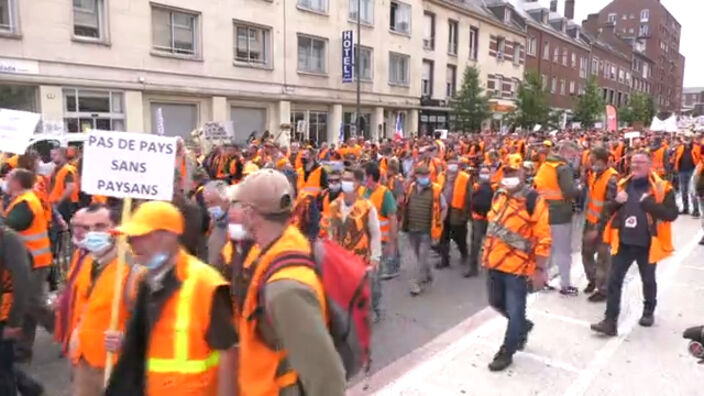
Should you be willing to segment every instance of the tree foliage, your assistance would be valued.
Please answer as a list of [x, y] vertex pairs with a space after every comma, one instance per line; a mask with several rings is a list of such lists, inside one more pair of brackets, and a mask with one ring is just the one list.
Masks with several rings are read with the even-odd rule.
[[655, 115], [655, 109], [654, 102], [650, 96], [642, 93], [637, 92], [631, 96], [628, 105], [622, 106], [619, 112], [619, 120], [628, 124], [634, 124], [649, 125]]
[[598, 88], [596, 80], [592, 75], [587, 82], [584, 94], [578, 99], [574, 112], [574, 120], [581, 122], [582, 126], [586, 128], [591, 128], [598, 119], [600, 115], [604, 112], [604, 102], [601, 94]]
[[479, 72], [477, 68], [469, 66], [465, 68], [462, 85], [453, 100], [454, 129], [463, 132], [475, 132], [481, 130], [481, 126], [483, 121], [490, 117], [490, 112], [488, 99], [485, 95], [479, 81]]
[[517, 108], [512, 117], [515, 125], [525, 129], [531, 130], [534, 126], [538, 124], [546, 126], [550, 118], [550, 109], [548, 92], [543, 88], [541, 78], [537, 72], [530, 71], [525, 73], [524, 79], [519, 86], [517, 94], [516, 104]]

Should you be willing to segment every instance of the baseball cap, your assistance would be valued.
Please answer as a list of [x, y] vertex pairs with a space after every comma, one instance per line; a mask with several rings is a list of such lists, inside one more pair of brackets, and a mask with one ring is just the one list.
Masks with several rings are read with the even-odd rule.
[[120, 226], [114, 229], [114, 233], [123, 234], [132, 237], [136, 237], [145, 235], [155, 231], [166, 231], [181, 235], [184, 231], [184, 219], [178, 208], [169, 202], [161, 201], [149, 201], [140, 205], [129, 220]]
[[264, 214], [280, 214], [292, 211], [293, 197], [293, 190], [289, 181], [285, 175], [277, 170], [269, 169], [262, 169], [247, 176], [244, 180], [229, 191], [229, 196], [233, 202], [237, 202], [251, 206], [258, 212]]
[[523, 165], [523, 161], [520, 155], [518, 154], [512, 154], [508, 156], [505, 166], [508, 168], [516, 170], [520, 170], [521, 169]]

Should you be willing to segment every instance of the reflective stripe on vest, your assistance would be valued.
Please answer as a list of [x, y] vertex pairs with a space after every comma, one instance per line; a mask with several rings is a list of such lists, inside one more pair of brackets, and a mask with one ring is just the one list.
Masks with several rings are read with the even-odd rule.
[[531, 241], [519, 234], [505, 227], [504, 225], [497, 222], [490, 222], [488, 226], [486, 236], [495, 237], [511, 247], [529, 254], [533, 251], [533, 246]]
[[[167, 373], [196, 374], [205, 372], [219, 364], [219, 353], [216, 351], [211, 352], [205, 360], [188, 360], [189, 342], [189, 334], [188, 334], [191, 312], [191, 308], [190, 304], [193, 299], [195, 285], [198, 278], [195, 274], [189, 274], [182, 286], [179, 296], [176, 321], [175, 325], [174, 348], [174, 359], [149, 358], [147, 361], [147, 371], [157, 373]], [[196, 300], [192, 303], [198, 303]]]

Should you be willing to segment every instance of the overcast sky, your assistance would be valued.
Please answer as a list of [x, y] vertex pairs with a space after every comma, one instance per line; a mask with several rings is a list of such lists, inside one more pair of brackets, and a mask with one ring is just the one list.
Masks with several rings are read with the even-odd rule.
[[[666, 7], [682, 26], [682, 32], [680, 44], [680, 51], [686, 58], [685, 66], [684, 87], [704, 87], [704, 46], [702, 42], [704, 38], [704, 0], [661, 0], [662, 4]], [[612, 0], [576, 0], [575, 22], [581, 23], [590, 13], [597, 13]], [[559, 0], [558, 11], [562, 14], [564, 10], [564, 0]], [[540, 0], [541, 4], [549, 6], [550, 0]]]

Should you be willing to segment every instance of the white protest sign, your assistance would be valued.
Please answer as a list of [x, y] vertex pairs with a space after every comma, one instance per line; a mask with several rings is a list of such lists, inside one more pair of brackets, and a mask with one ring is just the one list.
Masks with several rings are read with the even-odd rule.
[[627, 139], [641, 138], [641, 132], [639, 131], [631, 131], [633, 132], [628, 132], [624, 134], [624, 137]]
[[40, 114], [36, 113], [6, 109], [0, 109], [0, 151], [16, 154], [23, 154], [27, 147], [40, 119]]
[[176, 149], [176, 138], [137, 133], [96, 131], [91, 129], [84, 144], [83, 173], [81, 183], [82, 190], [89, 194], [94, 194], [120, 198], [128, 198], [171, 201], [174, 185], [174, 169]]

